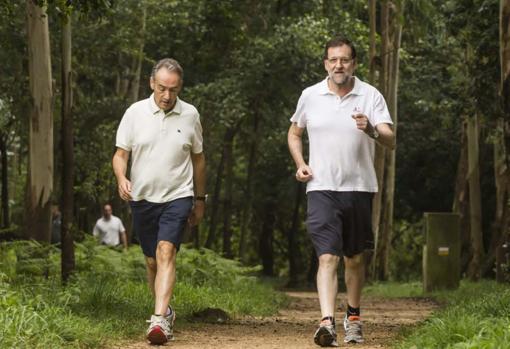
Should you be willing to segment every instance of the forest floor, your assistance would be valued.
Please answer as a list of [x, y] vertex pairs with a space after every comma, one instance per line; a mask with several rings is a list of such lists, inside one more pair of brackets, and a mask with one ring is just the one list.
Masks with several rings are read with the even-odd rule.
[[[279, 311], [277, 315], [270, 317], [245, 317], [229, 320], [222, 324], [218, 324], [207, 322], [180, 322], [178, 315], [175, 330], [175, 339], [162, 347], [186, 349], [191, 348], [217, 349], [252, 348], [260, 349], [305, 348], [320, 348], [313, 343], [313, 334], [320, 318], [319, 305], [316, 292], [286, 292], [290, 298], [290, 303], [288, 307]], [[340, 320], [337, 325], [340, 347], [349, 347], [358, 349], [383, 348], [391, 346], [392, 342], [398, 335], [403, 327], [414, 325], [428, 317], [431, 312], [437, 308], [437, 304], [429, 299], [421, 298], [384, 298], [368, 296], [362, 299], [362, 316], [364, 325], [363, 329], [365, 341], [363, 344], [349, 345], [343, 343], [343, 329]], [[128, 349], [149, 348], [155, 348], [142, 339], [138, 341], [131, 341], [118, 344], [110, 348], [124, 348]], [[339, 294], [338, 304], [343, 304], [345, 300], [345, 294]]]

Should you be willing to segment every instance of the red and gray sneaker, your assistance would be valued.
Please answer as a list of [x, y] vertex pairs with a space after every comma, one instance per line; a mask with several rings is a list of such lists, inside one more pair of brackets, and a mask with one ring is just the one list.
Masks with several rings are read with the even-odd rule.
[[352, 316], [347, 317], [347, 314], [344, 318], [344, 324], [345, 334], [344, 343], [363, 343], [362, 330], [362, 325], [361, 320], [359, 316]]
[[338, 345], [337, 340], [337, 336], [335, 326], [335, 322], [333, 317], [324, 317], [314, 335], [314, 343], [322, 347], [337, 347]]
[[173, 327], [170, 323], [165, 316], [157, 315], [152, 315], [150, 320], [147, 320], [150, 324], [146, 334], [147, 338], [151, 344], [163, 344], [167, 342], [172, 339], [173, 335]]

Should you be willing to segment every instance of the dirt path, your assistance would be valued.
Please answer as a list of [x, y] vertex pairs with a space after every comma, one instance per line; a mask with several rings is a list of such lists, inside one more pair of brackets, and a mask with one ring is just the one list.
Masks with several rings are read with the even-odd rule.
[[[162, 347], [185, 349], [190, 348], [224, 349], [253, 348], [259, 349], [306, 348], [319, 349], [313, 342], [313, 333], [320, 317], [319, 306], [316, 293], [310, 292], [289, 292], [291, 303], [288, 308], [283, 310], [276, 316], [265, 318], [255, 318], [251, 317], [233, 320], [225, 324], [191, 323], [182, 328], [177, 321], [175, 332], [176, 339]], [[361, 345], [345, 345], [343, 341], [342, 328], [338, 326], [340, 347], [349, 347], [358, 349], [381, 348], [389, 346], [392, 338], [396, 336], [402, 326], [415, 324], [427, 317], [436, 306], [433, 302], [423, 299], [384, 299], [372, 297], [363, 299], [362, 313], [364, 324], [364, 333], [365, 343]], [[120, 344], [114, 348], [136, 349], [141, 348], [156, 348], [142, 341]], [[346, 295], [340, 294], [338, 304], [343, 304]]]

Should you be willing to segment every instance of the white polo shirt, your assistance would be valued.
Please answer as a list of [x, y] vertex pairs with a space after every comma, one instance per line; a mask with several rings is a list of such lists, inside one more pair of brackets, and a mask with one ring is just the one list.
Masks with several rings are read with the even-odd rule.
[[103, 217], [99, 218], [94, 226], [93, 235], [99, 238], [101, 243], [103, 243], [109, 246], [116, 246], [120, 244], [120, 233], [125, 232], [125, 229], [121, 221], [117, 216], [111, 215], [110, 219], [107, 220]]
[[362, 131], [357, 129], [355, 121], [351, 115], [361, 113], [367, 115], [370, 122], [374, 126], [381, 123], [393, 124], [383, 96], [377, 89], [355, 77], [354, 87], [347, 95], [341, 97], [330, 91], [327, 83], [328, 78], [304, 90], [299, 99], [296, 111], [290, 120], [296, 123], [299, 128], [306, 128], [309, 140], [309, 165], [314, 176], [307, 184], [307, 192], [321, 190], [377, 192], [378, 188], [374, 165], [375, 141]]
[[132, 185], [132, 190], [131, 194], [134, 201], [145, 200], [156, 203], [168, 202], [182, 197], [193, 196], [193, 170], [190, 153], [202, 153], [202, 129], [197, 108], [179, 99], [172, 110], [166, 114], [156, 105], [153, 93], [149, 98], [135, 103], [127, 109], [117, 130], [116, 146], [131, 152], [132, 161], [130, 178]]

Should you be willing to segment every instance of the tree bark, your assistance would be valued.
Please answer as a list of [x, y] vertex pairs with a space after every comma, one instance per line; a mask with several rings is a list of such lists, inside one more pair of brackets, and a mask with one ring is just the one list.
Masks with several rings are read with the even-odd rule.
[[74, 223], [74, 159], [73, 122], [72, 107], [73, 103], [72, 88], [72, 67], [71, 63], [72, 57], [71, 34], [72, 20], [71, 16], [67, 16], [62, 19], [62, 80], [62, 108], [61, 113], [62, 125], [61, 129], [62, 153], [62, 205], [61, 246], [62, 250], [61, 265], [62, 279], [65, 284], [75, 268], [73, 227]]
[[145, 2], [142, 2], [141, 7], [142, 5], [142, 16], [141, 21], [142, 21], [140, 33], [140, 43], [137, 54], [136, 59], [136, 66], [134, 75], [133, 80], [131, 85], [131, 89], [130, 98], [132, 104], [138, 101], [140, 84], [142, 64], [143, 63], [144, 51], [145, 40], [146, 22], [147, 12]]
[[[372, 279], [380, 279], [381, 267], [381, 254], [384, 250], [383, 242], [380, 237], [380, 224], [383, 207], [382, 206], [384, 177], [385, 159], [385, 149], [376, 143], [375, 149], [374, 162], [374, 166], [378, 183], [378, 191], [374, 196], [372, 208], [372, 227], [374, 234], [375, 245], [371, 268]], [[379, 77], [379, 89], [385, 98], [387, 98], [387, 87], [389, 79], [389, 18], [388, 1], [382, 1], [381, 4], [380, 24], [381, 28], [381, 51], [380, 55], [381, 61], [381, 67]]]
[[471, 237], [472, 255], [468, 270], [468, 276], [472, 281], [476, 281], [480, 278], [481, 270], [481, 263], [483, 248], [481, 206], [480, 180], [479, 163], [479, 148], [478, 133], [479, 127], [478, 114], [468, 119], [468, 173], [470, 205], [470, 217]]
[[469, 263], [471, 252], [470, 236], [469, 203], [469, 187], [467, 179], [468, 174], [467, 135], [467, 122], [465, 119], [462, 123], [461, 144], [461, 151], [458, 163], [454, 198], [452, 207], [452, 211], [459, 214], [460, 218], [461, 242], [461, 271], [465, 271]]
[[26, 225], [25, 233], [26, 237], [49, 243], [51, 236], [51, 204], [50, 200], [53, 189], [53, 144], [52, 91], [51, 62], [48, 21], [45, 7], [40, 7], [32, 0], [27, 0], [27, 24], [28, 44], [31, 109], [29, 123], [29, 163], [27, 197]]
[[234, 132], [230, 132], [225, 140], [224, 147], [226, 176], [225, 177], [225, 186], [223, 202], [223, 249], [222, 247], [223, 256], [227, 258], [233, 258], [232, 245], [232, 201], [233, 197], [232, 193], [233, 183], [233, 148]]
[[275, 204], [273, 202], [269, 202], [265, 204], [264, 212], [264, 216], [260, 238], [259, 245], [259, 254], [261, 258], [262, 264], [262, 274], [265, 276], [274, 276], [274, 262], [273, 239], [273, 233], [275, 222], [275, 216], [274, 212], [275, 208]]
[[1, 188], [2, 186], [1, 195], [2, 217], [2, 228], [6, 228], [10, 227], [9, 202], [9, 195], [8, 186], [9, 182], [8, 177], [8, 166], [7, 145], [6, 136], [0, 136], [1, 175]]
[[296, 190], [292, 220], [291, 226], [288, 233], [288, 249], [289, 271], [289, 278], [288, 287], [296, 287], [299, 283], [300, 270], [299, 265], [299, 261], [301, 260], [300, 251], [298, 244], [298, 239], [300, 216], [300, 210], [302, 201], [303, 193], [303, 186], [300, 182], [296, 182]]
[[247, 236], [252, 216], [251, 212], [253, 199], [252, 191], [253, 191], [252, 185], [255, 168], [258, 139], [258, 136], [259, 115], [255, 114], [253, 122], [252, 140], [251, 140], [248, 164], [248, 171], [246, 183], [246, 188], [243, 202], [244, 201], [240, 231], [239, 253], [239, 257], [242, 262], [246, 262]]

